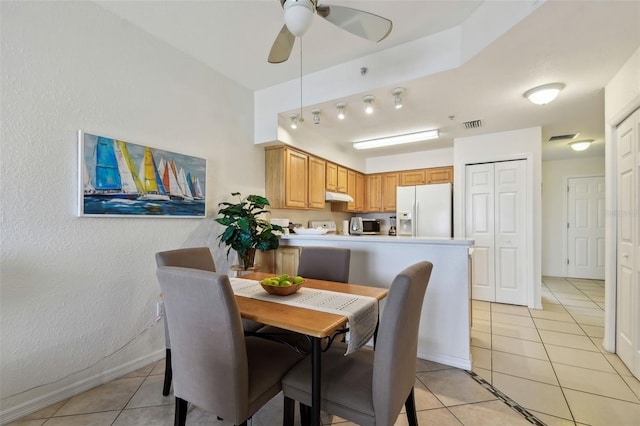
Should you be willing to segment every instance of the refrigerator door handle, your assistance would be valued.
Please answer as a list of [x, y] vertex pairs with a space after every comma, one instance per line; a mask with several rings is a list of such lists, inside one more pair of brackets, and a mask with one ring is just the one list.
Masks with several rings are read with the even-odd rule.
[[416, 237], [419, 235], [419, 230], [418, 228], [419, 224], [418, 220], [419, 216], [419, 201], [415, 199], [414, 208], [414, 218], [413, 220], [415, 225], [414, 228], [413, 236]]

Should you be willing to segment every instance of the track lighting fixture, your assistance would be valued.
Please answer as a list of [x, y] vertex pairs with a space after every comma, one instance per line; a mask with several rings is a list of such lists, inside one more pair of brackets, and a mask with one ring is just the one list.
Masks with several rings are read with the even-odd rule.
[[394, 97], [394, 101], [395, 109], [401, 109], [403, 105], [401, 95], [405, 92], [404, 88], [397, 87], [399, 88], [395, 88], [392, 90], [392, 94]]
[[313, 109], [311, 112], [313, 116], [314, 125], [315, 124], [320, 124], [320, 116], [321, 110], [319, 109]]
[[533, 103], [539, 105], [543, 105], [551, 102], [557, 97], [559, 93], [565, 86], [564, 84], [560, 83], [552, 83], [536, 87], [526, 91], [523, 95]]
[[298, 118], [299, 118], [298, 114], [294, 113], [290, 114], [290, 119], [291, 123], [290, 125], [292, 129], [296, 129], [298, 124]]
[[363, 97], [363, 101], [365, 104], [365, 112], [370, 115], [373, 111], [373, 103], [375, 99], [376, 98], [372, 95], [367, 95]]
[[345, 118], [345, 112], [346, 104], [344, 103], [337, 103], [336, 106], [338, 113], [338, 117], [341, 121], [342, 120]]

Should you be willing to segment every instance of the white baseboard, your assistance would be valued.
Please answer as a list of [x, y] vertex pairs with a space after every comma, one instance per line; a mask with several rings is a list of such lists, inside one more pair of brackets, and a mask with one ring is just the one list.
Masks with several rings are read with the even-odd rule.
[[418, 351], [418, 358], [454, 367], [466, 370], [472, 370], [471, 362], [471, 358], [465, 359], [451, 356], [439, 353], [435, 353], [425, 352]]
[[0, 425], [4, 425], [56, 403], [72, 397], [92, 388], [106, 383], [159, 360], [165, 356], [165, 348], [95, 375], [70, 384], [61, 388], [0, 412]]

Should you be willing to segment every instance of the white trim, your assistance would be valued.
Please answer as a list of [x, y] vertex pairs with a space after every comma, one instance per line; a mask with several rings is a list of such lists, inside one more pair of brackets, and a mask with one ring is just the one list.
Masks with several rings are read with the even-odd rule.
[[[466, 166], [473, 164], [520, 160], [526, 160], [526, 176], [527, 180], [526, 203], [527, 218], [526, 219], [527, 227], [526, 225], [527, 250], [530, 254], [527, 258], [526, 262], [527, 274], [527, 307], [534, 309], [542, 309], [541, 300], [541, 275], [535, 274], [535, 253], [536, 255], [534, 236], [534, 222], [535, 218], [534, 209], [535, 178], [534, 173], [534, 156], [532, 152], [527, 153], [496, 155], [490, 155], [486, 157], [473, 158], [475, 160], [465, 160], [460, 168], [454, 164], [454, 182], [462, 182], [462, 185], [459, 184], [454, 186], [454, 192], [456, 187], [461, 188], [454, 200], [460, 203], [458, 222], [456, 228], [461, 231], [456, 233], [457, 238], [466, 236], [466, 222], [465, 218], [466, 212], [465, 198]], [[538, 275], [538, 283], [535, 282], [536, 275]]]
[[56, 403], [77, 395], [83, 392], [116, 379], [138, 369], [146, 366], [161, 359], [165, 356], [166, 351], [164, 348], [147, 355], [87, 378], [60, 388], [21, 404], [0, 412], [0, 424], [4, 425]]
[[616, 305], [617, 289], [617, 220], [616, 215], [611, 213], [617, 210], [617, 146], [616, 142], [617, 132], [617, 127], [623, 120], [640, 107], [640, 96], [635, 96], [629, 103], [612, 115], [606, 122], [605, 135], [605, 183], [606, 187], [605, 202], [606, 214], [605, 235], [606, 254], [605, 263], [605, 301], [604, 334], [602, 342], [603, 348], [609, 352], [615, 353], [616, 347], [616, 325], [617, 309]]

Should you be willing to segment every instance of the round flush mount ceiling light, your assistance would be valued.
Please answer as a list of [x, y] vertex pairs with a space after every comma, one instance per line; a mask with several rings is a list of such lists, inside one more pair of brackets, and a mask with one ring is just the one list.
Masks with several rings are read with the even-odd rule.
[[309, 0], [288, 0], [283, 4], [284, 12], [284, 17], [285, 25], [292, 34], [297, 37], [301, 37], [310, 27], [314, 12], [313, 3]]
[[582, 140], [578, 141], [570, 142], [569, 144], [572, 149], [576, 151], [583, 151], [589, 148], [590, 146], [593, 142], [593, 140]]
[[552, 83], [536, 87], [526, 91], [523, 95], [533, 103], [539, 105], [543, 105], [547, 104], [551, 102], [557, 97], [559, 93], [565, 86], [564, 84], [560, 83]]

